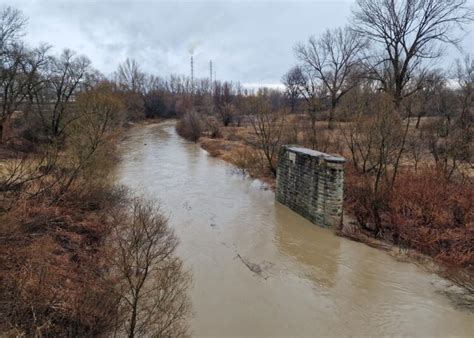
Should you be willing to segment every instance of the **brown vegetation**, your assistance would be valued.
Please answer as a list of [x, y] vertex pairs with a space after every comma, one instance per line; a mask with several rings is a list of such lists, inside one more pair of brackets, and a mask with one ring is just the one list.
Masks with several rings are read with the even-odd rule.
[[346, 178], [345, 199], [346, 212], [354, 216], [365, 232], [371, 233], [377, 238], [385, 239], [403, 248], [413, 248], [451, 266], [470, 268], [474, 263], [474, 254], [472, 246], [474, 238], [474, 224], [472, 183], [466, 184], [451, 182], [442, 177], [432, 169], [426, 169], [417, 173], [406, 171], [402, 172], [394, 187], [390, 189], [384, 186], [379, 197], [375, 196], [368, 187], [367, 178], [359, 174], [352, 168], [348, 167]]
[[[80, 201], [75, 193], [68, 193], [62, 205], [51, 205], [51, 201], [22, 199], [10, 212], [2, 217], [0, 252], [1, 262], [1, 278], [0, 297], [2, 301], [0, 326], [2, 331], [13, 335], [41, 336], [46, 335], [102, 335], [114, 329], [118, 308], [118, 298], [110, 291], [111, 281], [105, 278], [107, 249], [103, 244], [104, 239], [108, 232], [108, 225], [99, 211], [108, 201], [85, 195]], [[95, 204], [96, 211], [87, 210], [91, 204]], [[69, 201], [72, 197], [74, 202]]]
[[126, 332], [129, 337], [151, 333], [169, 335], [186, 333], [189, 304], [186, 292], [190, 277], [184, 272], [181, 260], [174, 255], [177, 241], [158, 209], [148, 202], [130, 198], [124, 190], [95, 184], [90, 185], [84, 181], [72, 186], [63, 196], [60, 204], [55, 203], [56, 197], [30, 199], [26, 197], [20, 199], [10, 211], [2, 216], [0, 232], [0, 255], [1, 277], [0, 297], [2, 301], [0, 327], [3, 332], [13, 335], [41, 336], [46, 335], [73, 336], [81, 335], [92, 336], [105, 335], [114, 332]]
[[146, 109], [157, 108], [154, 104], [145, 107], [145, 99], [154, 97], [145, 90], [145, 78], [135, 62], [128, 61], [120, 67], [116, 81], [109, 81], [92, 68], [89, 60], [66, 49], [59, 57], [50, 56], [48, 48], [28, 49], [21, 40], [26, 20], [18, 10], [8, 7], [0, 9], [0, 50], [2, 59], [0, 133], [0, 336], [84, 336], [127, 335], [131, 337], [146, 335], [186, 335], [189, 303], [186, 292], [191, 278], [174, 252], [178, 242], [156, 204], [138, 199], [122, 188], [113, 186], [108, 177], [116, 160], [115, 143], [126, 121], [144, 118]]
[[185, 138], [194, 142], [196, 142], [201, 136], [203, 128], [202, 127], [203, 122], [196, 112], [192, 111], [184, 114], [178, 122], [176, 126], [176, 130], [178, 134]]

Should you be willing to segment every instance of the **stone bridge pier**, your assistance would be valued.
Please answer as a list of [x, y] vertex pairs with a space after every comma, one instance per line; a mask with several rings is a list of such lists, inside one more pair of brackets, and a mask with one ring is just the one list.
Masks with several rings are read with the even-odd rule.
[[343, 202], [344, 158], [297, 146], [285, 145], [280, 149], [277, 173], [276, 200], [318, 225], [325, 227], [336, 227], [342, 224], [343, 210]]

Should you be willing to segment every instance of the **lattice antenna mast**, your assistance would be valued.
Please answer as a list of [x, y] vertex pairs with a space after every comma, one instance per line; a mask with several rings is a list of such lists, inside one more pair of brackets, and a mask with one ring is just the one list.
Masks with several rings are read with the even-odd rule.
[[194, 84], [194, 65], [193, 54], [191, 54], [190, 64], [191, 68], [191, 82], [193, 86]]
[[209, 63], [210, 79], [211, 84], [213, 80], [213, 64], [211, 59]]

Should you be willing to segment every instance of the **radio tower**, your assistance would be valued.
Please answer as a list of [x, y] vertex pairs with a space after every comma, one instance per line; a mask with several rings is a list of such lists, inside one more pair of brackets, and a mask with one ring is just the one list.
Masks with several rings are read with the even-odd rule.
[[191, 82], [193, 86], [194, 83], [194, 76], [193, 61], [193, 54], [191, 54], [191, 62], [190, 60], [191, 68]]
[[211, 59], [209, 63], [210, 71], [210, 81], [212, 84], [213, 75], [212, 66], [213, 68], [212, 61]]

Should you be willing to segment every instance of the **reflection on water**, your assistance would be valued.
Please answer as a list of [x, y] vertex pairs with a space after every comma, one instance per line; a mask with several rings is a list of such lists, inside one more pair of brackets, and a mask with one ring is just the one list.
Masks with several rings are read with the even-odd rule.
[[122, 144], [122, 159], [118, 172], [118, 180], [140, 194], [160, 200], [181, 242], [179, 253], [193, 274], [194, 286], [190, 291], [195, 314], [191, 324], [194, 334], [199, 335], [418, 335], [470, 335], [474, 330], [474, 315], [455, 309], [444, 296], [436, 292], [435, 284], [441, 278], [421, 271], [413, 265], [396, 261], [383, 252], [336, 236], [329, 230], [315, 226], [275, 201], [272, 192], [260, 190], [252, 182], [234, 174], [232, 168], [222, 161], [211, 157], [197, 145], [184, 141], [175, 134], [173, 122], [133, 128]]

